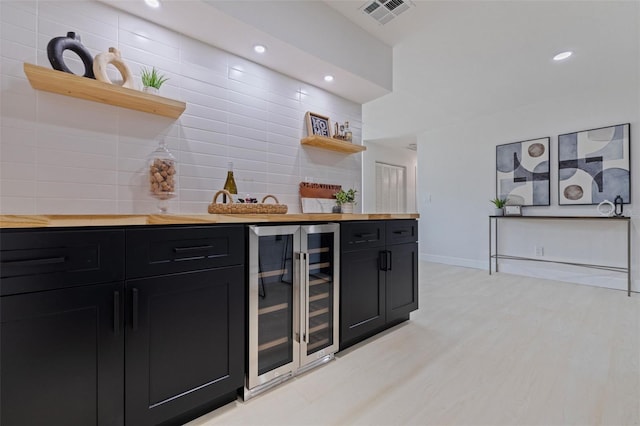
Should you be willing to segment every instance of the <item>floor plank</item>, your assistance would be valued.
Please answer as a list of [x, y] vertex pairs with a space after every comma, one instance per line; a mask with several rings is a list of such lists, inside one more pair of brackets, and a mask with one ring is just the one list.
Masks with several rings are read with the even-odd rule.
[[409, 321], [339, 354], [336, 360], [246, 402], [237, 401], [191, 422], [190, 426], [239, 425], [640, 425], [640, 296], [627, 297], [625, 292], [498, 273], [490, 276], [484, 271], [423, 262], [420, 266], [420, 308]]

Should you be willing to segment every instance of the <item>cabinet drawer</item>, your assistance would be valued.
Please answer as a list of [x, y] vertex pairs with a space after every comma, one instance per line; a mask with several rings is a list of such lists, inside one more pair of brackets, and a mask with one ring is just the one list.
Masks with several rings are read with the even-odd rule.
[[8, 295], [122, 280], [124, 275], [123, 251], [124, 247], [124, 232], [120, 230], [62, 230], [32, 231], [28, 230], [10, 231], [5, 230], [0, 233], [0, 296]]
[[127, 249], [126, 270], [126, 278], [132, 278], [167, 274], [169, 273], [184, 272], [217, 267], [239, 265], [244, 263], [244, 225], [228, 226], [176, 227], [157, 229], [131, 229], [126, 231], [126, 245]]
[[386, 222], [386, 240], [387, 244], [393, 244], [417, 242], [418, 240], [418, 224], [416, 220], [410, 220], [391, 220]]
[[359, 222], [346, 222], [341, 224], [341, 245], [342, 251], [349, 251], [384, 246], [385, 244], [384, 222], [380, 221], [363, 221]]

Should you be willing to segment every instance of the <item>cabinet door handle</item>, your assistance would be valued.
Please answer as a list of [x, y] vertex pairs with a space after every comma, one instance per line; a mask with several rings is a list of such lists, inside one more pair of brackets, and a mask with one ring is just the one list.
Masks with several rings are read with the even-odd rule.
[[393, 231], [393, 234], [400, 235], [406, 235], [410, 233], [410, 231], [406, 230], [400, 230], [396, 231]]
[[379, 269], [383, 271], [386, 271], [387, 269], [387, 263], [388, 257], [387, 259], [386, 251], [381, 251], [380, 250], [378, 259], [379, 261]]
[[134, 288], [132, 290], [132, 328], [135, 332], [138, 328], [138, 323], [139, 309], [138, 305], [139, 299], [139, 294], [138, 289]]
[[196, 251], [201, 251], [213, 248], [213, 246], [211, 245], [201, 245], [203, 246], [182, 247], [174, 247], [173, 250], [176, 253], [182, 253]]
[[377, 235], [377, 233], [363, 233], [354, 235], [358, 238], [367, 238], [376, 237]]
[[114, 317], [113, 321], [114, 333], [117, 337], [119, 335], [120, 331], [120, 292], [118, 291], [114, 291], [113, 308], [113, 313]]
[[55, 257], [35, 259], [20, 260], [10, 261], [4, 261], [1, 263], [5, 265], [20, 266], [32, 266], [50, 264], [66, 263], [66, 259], [65, 255], [60, 257]]
[[387, 253], [388, 260], [387, 263], [387, 271], [391, 271], [392, 269], [392, 252], [390, 251], [385, 252]]

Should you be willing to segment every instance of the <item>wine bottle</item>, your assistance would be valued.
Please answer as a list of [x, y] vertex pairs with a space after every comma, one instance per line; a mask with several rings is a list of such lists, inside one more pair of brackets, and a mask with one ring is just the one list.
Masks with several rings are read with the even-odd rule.
[[[224, 189], [227, 191], [231, 194], [236, 195], [237, 193], [237, 188], [236, 183], [234, 178], [233, 167], [233, 163], [229, 161], [228, 166], [228, 171], [226, 179], [224, 186]], [[226, 196], [227, 195], [223, 196], [223, 202], [226, 202]], [[233, 200], [234, 196], [233, 198], [232, 196], [232, 202]]]

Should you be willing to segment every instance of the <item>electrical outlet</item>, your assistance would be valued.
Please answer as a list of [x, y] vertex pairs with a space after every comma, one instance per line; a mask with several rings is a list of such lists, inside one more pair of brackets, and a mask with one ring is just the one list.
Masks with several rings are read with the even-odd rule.
[[534, 247], [535, 251], [535, 255], [540, 257], [544, 256], [544, 247], [542, 246], [536, 246]]

